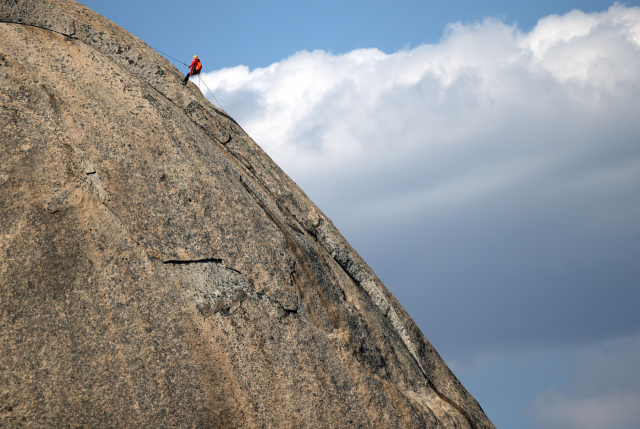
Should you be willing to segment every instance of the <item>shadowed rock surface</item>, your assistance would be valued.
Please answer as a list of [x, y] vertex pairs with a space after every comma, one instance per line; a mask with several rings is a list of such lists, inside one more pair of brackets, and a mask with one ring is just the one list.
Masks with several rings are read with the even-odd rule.
[[0, 0], [0, 427], [50, 427], [387, 428], [494, 428], [474, 398], [466, 391], [394, 297], [325, 216], [228, 114], [211, 105], [192, 83], [182, 87], [180, 72], [139, 39], [73, 0]]

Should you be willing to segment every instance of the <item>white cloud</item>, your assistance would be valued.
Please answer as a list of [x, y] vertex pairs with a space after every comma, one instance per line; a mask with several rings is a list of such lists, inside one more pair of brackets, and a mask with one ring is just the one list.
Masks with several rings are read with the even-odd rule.
[[521, 48], [530, 50], [534, 59], [532, 66], [537, 66], [548, 71], [561, 82], [571, 80], [597, 87], [604, 87], [611, 92], [624, 82], [637, 81], [638, 59], [628, 55], [630, 47], [632, 54], [640, 44], [640, 8], [626, 8], [616, 4], [610, 8], [608, 12], [588, 14], [575, 10], [563, 16], [553, 15], [540, 20], [535, 29], [523, 38]]
[[638, 366], [640, 360], [640, 334], [629, 337], [610, 341], [585, 348], [581, 353], [579, 366], [567, 389], [568, 393], [553, 388], [536, 396], [529, 406], [526, 414], [535, 421], [537, 427], [548, 429], [606, 429], [610, 428], [623, 429], [634, 429], [640, 427], [640, 373]]
[[[491, 18], [471, 25], [449, 24], [441, 42], [387, 55], [376, 49], [360, 49], [340, 56], [321, 51], [301, 52], [266, 68], [250, 70], [245, 65], [210, 73], [202, 76], [224, 106], [266, 151], [315, 199], [348, 212], [373, 208], [382, 219], [396, 215], [400, 206], [405, 216], [423, 216], [427, 204], [432, 215], [445, 215], [483, 198], [496, 198], [504, 202], [527, 188], [536, 196], [523, 206], [558, 197], [539, 189], [568, 189], [583, 178], [588, 181], [598, 172], [607, 184], [621, 175], [616, 166], [602, 166], [599, 161], [632, 162], [640, 157], [635, 138], [640, 128], [637, 123], [640, 89], [640, 9], [615, 4], [607, 12], [586, 14], [576, 10], [565, 15], [542, 18], [530, 34]], [[626, 180], [638, 182], [640, 172], [636, 171]], [[357, 189], [341, 196], [336, 188]]]

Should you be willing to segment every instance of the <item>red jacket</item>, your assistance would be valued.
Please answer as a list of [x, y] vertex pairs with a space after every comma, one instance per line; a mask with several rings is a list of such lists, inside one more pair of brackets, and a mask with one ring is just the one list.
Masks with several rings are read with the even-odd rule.
[[196, 67], [199, 62], [200, 64], [200, 62], [199, 58], [194, 58], [190, 66], [189, 66], [193, 75], [194, 74], [196, 73]]

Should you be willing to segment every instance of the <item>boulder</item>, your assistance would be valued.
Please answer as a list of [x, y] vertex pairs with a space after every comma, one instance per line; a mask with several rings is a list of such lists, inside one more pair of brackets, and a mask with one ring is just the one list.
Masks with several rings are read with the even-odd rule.
[[494, 428], [476, 401], [460, 383], [403, 308], [331, 222], [228, 114], [207, 101], [194, 84], [181, 85], [182, 75], [174, 66], [135, 36], [72, 0], [0, 0], [0, 427], [405, 428]]

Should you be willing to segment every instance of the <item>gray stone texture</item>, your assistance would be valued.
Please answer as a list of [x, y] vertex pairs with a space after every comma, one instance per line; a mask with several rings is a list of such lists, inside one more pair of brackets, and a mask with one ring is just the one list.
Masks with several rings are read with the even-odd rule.
[[193, 83], [181, 86], [182, 73], [138, 38], [72, 0], [0, 0], [0, 427], [397, 428], [494, 428], [476, 401], [459, 382], [394, 297], [325, 216], [230, 116], [207, 101]]

